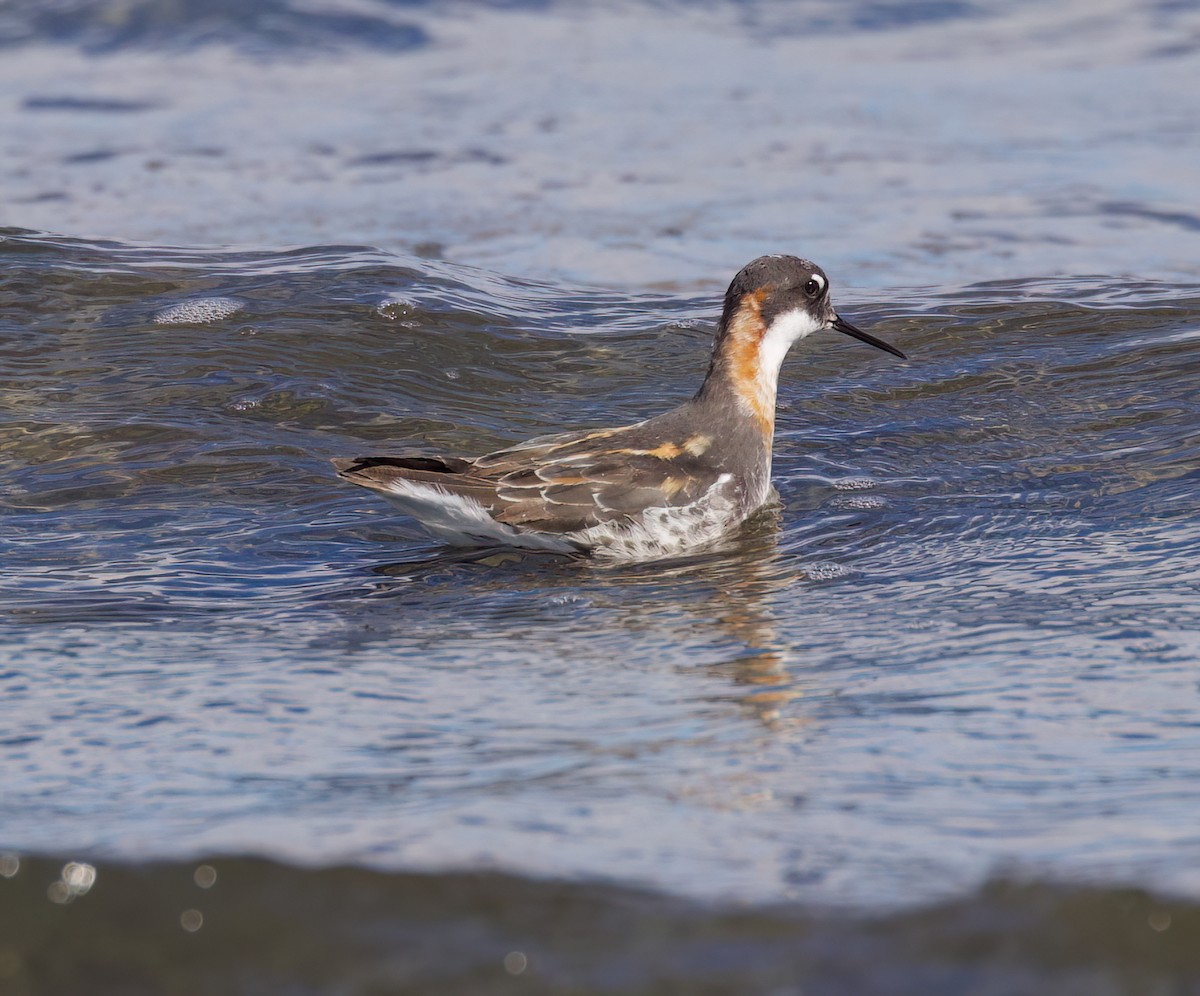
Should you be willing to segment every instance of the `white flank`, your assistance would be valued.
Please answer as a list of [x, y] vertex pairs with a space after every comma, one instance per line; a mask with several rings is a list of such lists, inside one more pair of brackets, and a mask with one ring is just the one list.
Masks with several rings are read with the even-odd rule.
[[562, 537], [545, 533], [521, 532], [506, 524], [497, 522], [482, 505], [470, 498], [452, 493], [432, 485], [396, 479], [381, 493], [407, 514], [417, 519], [433, 534], [449, 544], [459, 546], [478, 546], [490, 543], [557, 552], [578, 552], [578, 547]]
[[704, 496], [687, 506], [646, 508], [634, 521], [616, 521], [595, 526], [571, 535], [581, 543], [591, 548], [595, 557], [625, 561], [645, 561], [675, 556], [686, 550], [701, 547], [714, 541], [742, 521], [737, 512], [737, 504], [727, 485], [734, 480], [731, 474], [722, 474]]
[[738, 524], [737, 503], [729, 488], [734, 477], [724, 473], [704, 496], [686, 507], [649, 507], [632, 520], [616, 520], [562, 535], [516, 529], [493, 519], [482, 505], [470, 498], [454, 494], [432, 485], [399, 479], [379, 493], [394, 503], [401, 511], [419, 520], [428, 531], [452, 546], [502, 545], [558, 553], [576, 553], [586, 549], [604, 559], [642, 561], [677, 555], [683, 551], [710, 543]]

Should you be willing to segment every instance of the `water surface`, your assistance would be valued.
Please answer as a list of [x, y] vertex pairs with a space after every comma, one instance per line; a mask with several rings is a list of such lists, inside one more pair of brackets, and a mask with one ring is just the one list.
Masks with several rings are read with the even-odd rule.
[[[365, 250], [327, 249], [264, 256], [132, 250], [10, 233], [1, 245], [7, 316], [4, 447], [13, 462], [5, 494], [7, 837], [14, 845], [162, 858], [207, 850], [410, 867], [497, 866], [542, 875], [623, 877], [690, 894], [896, 904], [945, 895], [1007, 865], [1195, 890], [1193, 808], [1200, 803], [1200, 725], [1195, 716], [1197, 294], [1062, 280], [981, 285], [907, 305], [859, 303], [852, 318], [920, 357], [905, 365], [832, 335], [806, 342], [787, 370], [774, 469], [781, 503], [755, 518], [727, 550], [663, 564], [606, 568], [557, 557], [469, 558], [443, 549], [380, 500], [334, 480], [326, 459], [410, 441], [469, 451], [569, 425], [634, 419], [689, 396], [705, 365], [713, 305], [688, 297], [556, 289]], [[180, 303], [200, 301], [221, 318], [180, 322]]]

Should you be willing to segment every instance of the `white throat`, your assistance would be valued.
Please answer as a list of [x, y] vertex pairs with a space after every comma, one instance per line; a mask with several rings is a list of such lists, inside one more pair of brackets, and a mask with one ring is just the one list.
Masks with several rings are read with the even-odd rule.
[[783, 361], [788, 351], [795, 342], [823, 329], [826, 324], [813, 318], [807, 310], [800, 308], [781, 314], [774, 319], [763, 336], [759, 348], [760, 376], [768, 378], [772, 383], [776, 381]]

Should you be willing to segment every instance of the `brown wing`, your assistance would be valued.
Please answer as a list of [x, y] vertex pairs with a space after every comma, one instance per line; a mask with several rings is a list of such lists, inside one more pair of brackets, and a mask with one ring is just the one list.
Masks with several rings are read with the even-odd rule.
[[485, 474], [494, 481], [500, 506], [491, 513], [496, 520], [535, 531], [569, 532], [610, 521], [628, 519], [652, 507], [676, 507], [690, 504], [704, 496], [717, 481], [717, 472], [684, 447], [686, 440], [645, 442], [641, 424], [620, 429], [541, 438], [473, 460], [475, 474]]
[[483, 505], [496, 520], [524, 530], [559, 533], [571, 532], [607, 522], [630, 518], [651, 507], [684, 506], [704, 496], [717, 482], [717, 470], [699, 460], [695, 439], [666, 440], [643, 424], [616, 429], [589, 431], [542, 437], [471, 460], [414, 453], [334, 462], [341, 477], [384, 493], [397, 478], [432, 485], [451, 493], [469, 497]]

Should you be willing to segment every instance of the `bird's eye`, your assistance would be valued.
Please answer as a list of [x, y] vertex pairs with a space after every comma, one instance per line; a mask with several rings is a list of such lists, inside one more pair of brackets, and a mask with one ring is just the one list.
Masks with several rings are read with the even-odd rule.
[[803, 287], [804, 293], [811, 298], [816, 298], [822, 293], [826, 285], [824, 278], [817, 274], [813, 274]]

